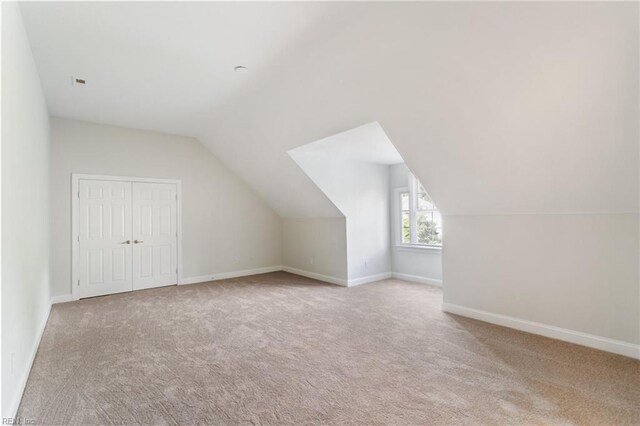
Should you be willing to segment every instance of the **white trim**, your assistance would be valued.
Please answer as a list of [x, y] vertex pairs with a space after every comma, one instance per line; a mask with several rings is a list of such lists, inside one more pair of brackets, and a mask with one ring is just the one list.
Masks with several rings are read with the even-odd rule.
[[386, 273], [382, 273], [374, 275], [367, 276], [355, 279], [348, 279], [348, 287], [351, 287], [359, 285], [378, 281], [388, 279], [392, 277], [391, 271]]
[[92, 180], [120, 181], [129, 182], [157, 183], [166, 183], [180, 185], [182, 180], [176, 179], [152, 178], [144, 177], [127, 177], [123, 176], [101, 175], [86, 174], [72, 173], [72, 176], [76, 181], [81, 179]]
[[640, 345], [562, 328], [494, 313], [484, 311], [453, 304], [443, 303], [442, 311], [463, 316], [490, 323], [515, 329], [547, 337], [593, 348], [629, 357], [636, 359], [640, 359]]
[[[243, 271], [239, 271], [215, 275], [216, 279], [221, 279], [244, 276], [277, 271], [283, 271], [297, 275], [303, 276], [321, 281], [346, 287], [350, 287], [391, 278], [392, 273], [384, 273], [348, 280], [291, 267], [285, 266], [272, 267], [261, 268]], [[186, 280], [190, 282], [183, 281], [181, 284], [209, 281], [213, 281], [213, 276], [203, 276], [201, 277], [194, 277]]]
[[72, 295], [70, 294], [65, 295], [52, 296], [51, 299], [51, 305], [56, 304], [69, 302], [74, 300]]
[[419, 245], [401, 244], [397, 244], [392, 247], [398, 251], [417, 252], [423, 252], [427, 254], [431, 254], [438, 255], [442, 253], [442, 246]]
[[402, 280], [419, 283], [426, 284], [439, 287], [443, 286], [442, 280], [440, 279], [431, 278], [395, 272], [393, 272], [391, 277]]
[[79, 280], [79, 275], [78, 266], [80, 261], [78, 240], [79, 232], [79, 203], [78, 196], [80, 175], [71, 174], [72, 183], [71, 184], [71, 220], [72, 224], [71, 229], [72, 254], [71, 277], [71, 292], [73, 300], [79, 300], [79, 289], [76, 287]]
[[442, 216], [453, 217], [482, 216], [539, 216], [572, 215], [626, 215], [633, 214], [631, 215], [639, 214], [640, 210], [623, 210], [619, 211], [594, 211], [590, 212], [580, 211], [554, 212], [516, 212], [508, 213], [510, 212], [487, 213], [468, 213], [446, 214], [442, 214]]
[[282, 266], [282, 270], [293, 274], [315, 279], [321, 281], [346, 287], [348, 285], [348, 281], [344, 279], [339, 278], [308, 271], [286, 266]]
[[182, 225], [182, 181], [180, 180], [175, 180], [176, 188], [176, 217], [177, 225], [176, 229], [177, 237], [177, 277], [176, 284], [180, 283], [180, 281], [183, 275], [183, 255], [182, 238], [183, 234]]
[[[394, 245], [400, 245], [402, 242], [402, 235], [401, 194], [405, 192], [411, 193], [409, 187], [399, 187], [394, 189], [394, 196], [392, 202], [393, 210], [392, 214], [393, 230], [392, 234]], [[409, 211], [410, 217], [410, 223], [412, 214], [410, 207]]]
[[37, 352], [49, 318], [51, 307], [51, 303], [49, 303], [45, 313], [43, 322], [40, 325], [39, 333], [34, 345], [31, 350], [27, 367], [24, 372], [18, 383], [18, 391], [14, 400], [9, 406], [8, 413], [2, 415], [11, 418], [15, 418], [31, 371]]
[[[394, 194], [392, 202], [392, 212], [391, 216], [392, 224], [392, 229], [393, 247], [403, 251], [434, 251], [441, 252], [443, 246], [422, 244], [417, 243], [417, 218], [416, 213], [417, 209], [416, 202], [417, 204], [416, 196], [418, 181], [414, 174], [410, 174], [409, 179], [410, 183], [408, 187], [402, 187], [394, 188]], [[409, 205], [410, 235], [411, 243], [402, 243], [402, 216], [401, 193], [409, 193]], [[439, 212], [442, 218], [444, 216], [437, 208], [434, 212]]]
[[213, 281], [232, 278], [248, 276], [267, 273], [275, 272], [284, 270], [282, 266], [272, 266], [270, 267], [264, 267], [245, 270], [234, 271], [219, 273], [214, 273], [206, 275], [184, 278], [180, 280], [179, 285], [184, 285], [208, 282]]
[[176, 184], [177, 203], [176, 207], [177, 233], [177, 277], [176, 284], [181, 282], [183, 272], [182, 257], [182, 181], [174, 179], [151, 178], [143, 177], [129, 177], [85, 174], [71, 173], [71, 193], [72, 207], [71, 211], [72, 229], [71, 237], [72, 247], [72, 268], [71, 291], [73, 300], [79, 300], [79, 290], [77, 285], [79, 278], [79, 246], [78, 242], [79, 228], [79, 201], [77, 196], [79, 189], [79, 181], [83, 179], [90, 180], [122, 181], [131, 182]]

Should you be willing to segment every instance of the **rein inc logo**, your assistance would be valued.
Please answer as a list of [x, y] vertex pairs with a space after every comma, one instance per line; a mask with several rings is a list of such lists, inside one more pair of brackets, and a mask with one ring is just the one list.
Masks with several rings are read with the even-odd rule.
[[2, 420], [2, 424], [5, 425], [36, 425], [36, 423], [35, 419], [33, 419], [22, 417], [18, 417], [14, 418], [3, 418]]

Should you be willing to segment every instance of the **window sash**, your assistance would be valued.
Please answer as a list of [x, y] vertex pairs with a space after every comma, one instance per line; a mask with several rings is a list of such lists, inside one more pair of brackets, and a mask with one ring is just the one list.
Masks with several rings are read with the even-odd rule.
[[[436, 208], [430, 209], [418, 209], [418, 197], [420, 185], [418, 180], [411, 174], [409, 176], [409, 188], [398, 188], [397, 199], [398, 207], [396, 211], [399, 216], [396, 226], [399, 232], [398, 244], [403, 245], [412, 245], [426, 247], [441, 247], [441, 244], [436, 244], [420, 243], [418, 240], [418, 216], [422, 213], [433, 217], [433, 213], [440, 213]], [[404, 214], [408, 212], [409, 219], [410, 242], [405, 242], [404, 237]], [[402, 208], [402, 200], [403, 194], [408, 194], [409, 200], [409, 209], [407, 210]]]

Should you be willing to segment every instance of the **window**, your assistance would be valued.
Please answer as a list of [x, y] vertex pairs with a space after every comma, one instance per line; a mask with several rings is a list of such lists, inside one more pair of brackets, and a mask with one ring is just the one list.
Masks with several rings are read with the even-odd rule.
[[398, 242], [402, 245], [433, 246], [441, 247], [442, 243], [442, 218], [440, 213], [427, 193], [424, 188], [414, 176], [410, 175], [408, 188], [398, 190], [399, 220], [398, 226], [400, 231]]

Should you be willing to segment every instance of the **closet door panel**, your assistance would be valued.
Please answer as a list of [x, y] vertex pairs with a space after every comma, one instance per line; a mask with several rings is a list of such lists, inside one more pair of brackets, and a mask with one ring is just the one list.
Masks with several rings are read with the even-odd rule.
[[155, 183], [142, 183], [134, 182], [132, 187], [133, 235], [133, 286], [134, 290], [177, 284], [177, 188], [175, 184]]

